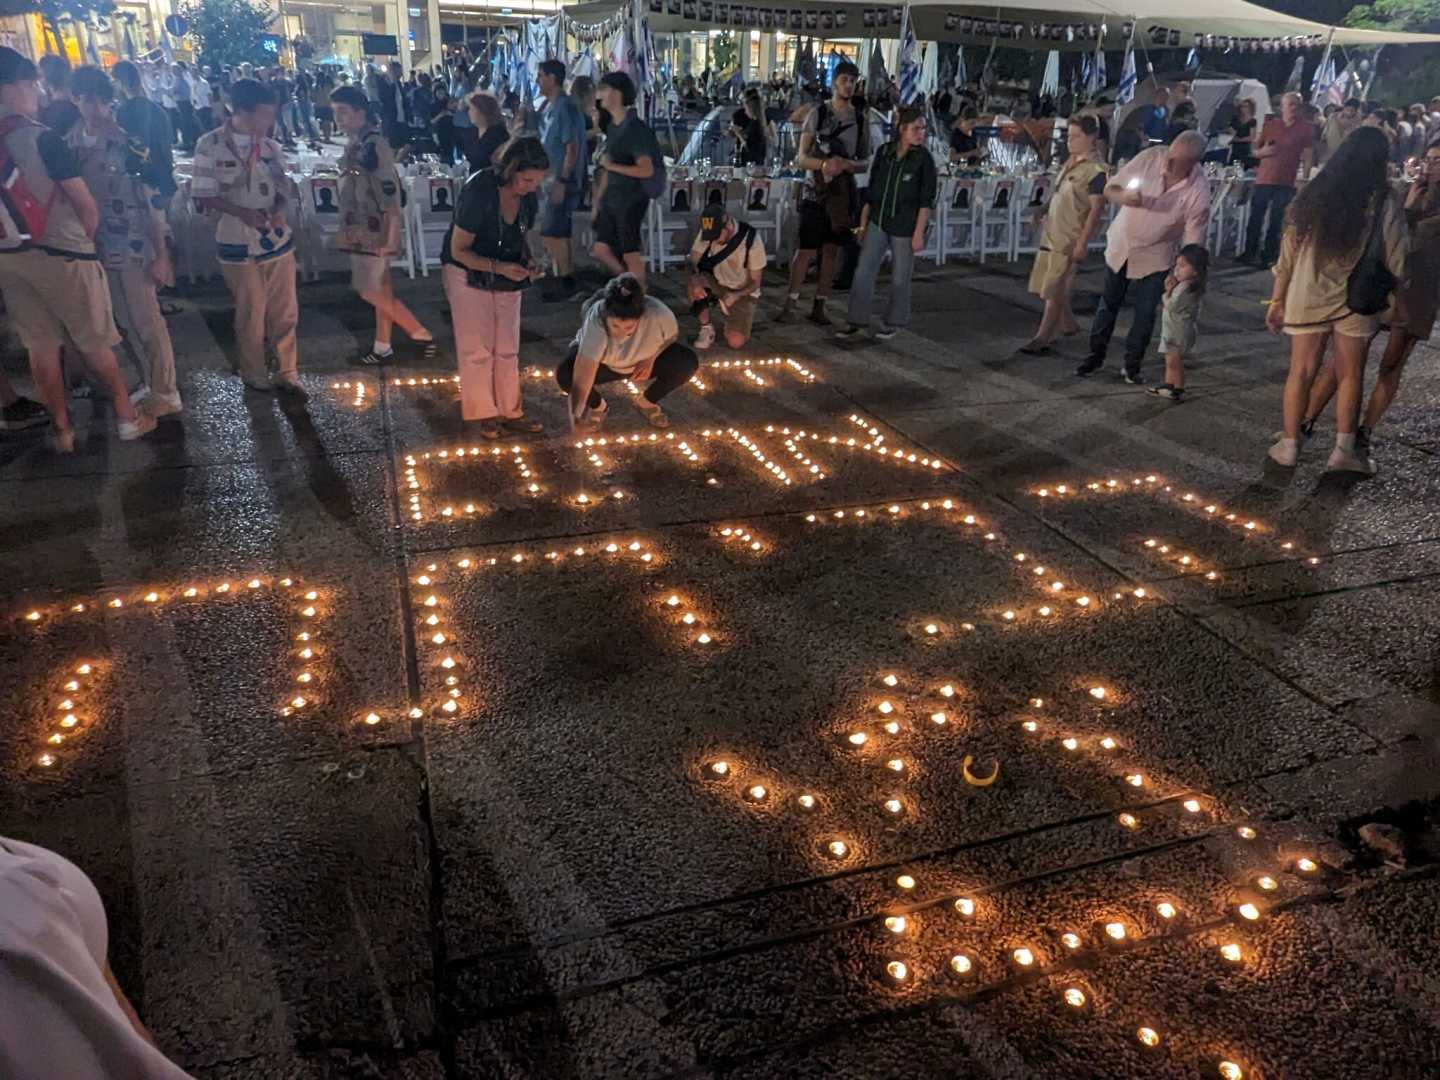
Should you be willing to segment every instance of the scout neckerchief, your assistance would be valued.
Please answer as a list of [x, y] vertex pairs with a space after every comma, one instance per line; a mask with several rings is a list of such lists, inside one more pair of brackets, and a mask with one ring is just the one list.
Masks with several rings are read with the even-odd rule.
[[250, 189], [254, 166], [260, 158], [262, 135], [251, 135], [251, 146], [248, 155], [242, 155], [236, 147], [234, 140], [235, 133], [232, 120], [226, 121], [224, 140], [226, 146], [238, 161], [242, 161], [245, 171], [245, 188]]

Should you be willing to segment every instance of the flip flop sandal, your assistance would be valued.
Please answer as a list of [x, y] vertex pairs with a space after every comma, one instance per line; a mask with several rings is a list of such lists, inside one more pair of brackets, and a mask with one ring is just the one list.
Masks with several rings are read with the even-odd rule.
[[420, 353], [420, 359], [424, 361], [433, 361], [439, 358], [438, 342], [432, 341], [417, 342]]
[[484, 439], [497, 440], [502, 437], [502, 429], [500, 423], [494, 420], [485, 420], [480, 423], [480, 434]]
[[521, 417], [503, 419], [500, 424], [506, 429], [513, 432], [529, 434], [538, 434], [544, 431], [543, 425], [538, 421], [522, 415]]

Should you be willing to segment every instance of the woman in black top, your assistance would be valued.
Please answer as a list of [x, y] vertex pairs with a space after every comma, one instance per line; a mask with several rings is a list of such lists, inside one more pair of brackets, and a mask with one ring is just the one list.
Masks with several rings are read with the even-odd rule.
[[951, 132], [949, 160], [953, 164], [962, 164], [968, 166], [975, 166], [980, 164], [988, 154], [988, 147], [983, 146], [973, 132], [978, 123], [979, 115], [978, 110], [973, 106], [966, 106], [961, 112]]
[[737, 141], [737, 152], [738, 164], [743, 167], [765, 165], [768, 159], [768, 147], [773, 138], [773, 130], [764, 117], [762, 104], [758, 93], [752, 90], [745, 93], [744, 106], [734, 114], [732, 131]]
[[456, 150], [456, 132], [453, 113], [454, 103], [450, 97], [447, 89], [437, 78], [433, 85], [433, 100], [430, 118], [440, 160], [446, 167], [454, 163]]
[[1247, 170], [1254, 167], [1255, 163], [1253, 149], [1256, 127], [1255, 105], [1253, 100], [1246, 98], [1238, 101], [1236, 117], [1230, 128], [1233, 135], [1231, 143], [1231, 163], [1238, 165]]
[[524, 416], [518, 367], [522, 290], [542, 274], [531, 262], [525, 235], [538, 214], [538, 190], [550, 163], [538, 138], [516, 138], [505, 147], [494, 167], [477, 170], [467, 180], [457, 202], [455, 218], [442, 247], [442, 279], [452, 313], [464, 420], [478, 422], [481, 437], [498, 440], [503, 430], [538, 434], [542, 426]]
[[469, 116], [479, 137], [463, 148], [472, 171], [490, 167], [497, 151], [509, 141], [509, 133], [504, 122], [498, 101], [494, 96], [486, 93], [475, 93], [470, 96], [468, 103]]

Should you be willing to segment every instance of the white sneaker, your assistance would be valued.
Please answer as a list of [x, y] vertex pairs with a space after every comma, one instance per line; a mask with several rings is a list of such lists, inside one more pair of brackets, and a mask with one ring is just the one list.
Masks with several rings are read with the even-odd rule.
[[1298, 444], [1291, 446], [1287, 445], [1285, 439], [1279, 438], [1268, 450], [1269, 457], [1278, 464], [1285, 467], [1294, 467], [1298, 460], [1299, 449]]
[[1370, 460], [1353, 451], [1346, 450], [1336, 446], [1332, 451], [1326, 466], [1327, 471], [1356, 473], [1369, 476], [1375, 474], [1376, 468]]
[[155, 418], [142, 412], [137, 412], [136, 419], [132, 421], [119, 420], [117, 424], [118, 436], [121, 441], [133, 441], [154, 430], [157, 425]]
[[149, 393], [143, 411], [156, 418], [179, 413], [184, 409], [180, 395], [177, 391], [173, 394]]
[[694, 342], [694, 348], [701, 350], [705, 350], [710, 348], [714, 345], [716, 338], [716, 334], [713, 324], [708, 323], [701, 326], [698, 334]]

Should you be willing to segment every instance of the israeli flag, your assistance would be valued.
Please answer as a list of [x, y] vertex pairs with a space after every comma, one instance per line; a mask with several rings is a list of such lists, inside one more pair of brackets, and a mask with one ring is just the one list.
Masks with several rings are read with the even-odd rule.
[[1116, 98], [1117, 104], [1122, 105], [1129, 103], [1134, 98], [1137, 86], [1137, 76], [1135, 60], [1132, 46], [1127, 44]]

